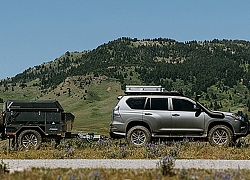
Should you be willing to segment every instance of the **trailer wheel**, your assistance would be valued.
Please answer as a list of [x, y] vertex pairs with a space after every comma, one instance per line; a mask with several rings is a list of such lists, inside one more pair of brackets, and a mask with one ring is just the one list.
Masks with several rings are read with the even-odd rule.
[[135, 126], [131, 128], [127, 133], [127, 139], [128, 143], [132, 144], [138, 147], [143, 146], [144, 146], [148, 143], [150, 142], [151, 138], [151, 134], [147, 128], [143, 126]]
[[41, 137], [40, 133], [36, 132], [38, 131], [32, 130], [26, 130], [22, 131], [18, 137], [18, 145], [21, 149], [25, 149], [30, 148], [39, 149], [41, 145], [42, 141], [42, 137]]

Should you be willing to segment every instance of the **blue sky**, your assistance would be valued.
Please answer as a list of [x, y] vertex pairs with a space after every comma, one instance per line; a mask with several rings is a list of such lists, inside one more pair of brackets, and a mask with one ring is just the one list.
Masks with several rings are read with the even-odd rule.
[[45, 62], [52, 61], [62, 55], [67, 51], [77, 51], [90, 50], [94, 49], [100, 45], [116, 39], [120, 37], [128, 37], [141, 39], [154, 38], [170, 38], [182, 42], [195, 40], [200, 41], [218, 39], [229, 39], [233, 40], [237, 39], [250, 41], [250, 0], [144, 0], [67, 0], [1, 0], [0, 3], [0, 72], [0, 79], [14, 76], [33, 66], [39, 65]]

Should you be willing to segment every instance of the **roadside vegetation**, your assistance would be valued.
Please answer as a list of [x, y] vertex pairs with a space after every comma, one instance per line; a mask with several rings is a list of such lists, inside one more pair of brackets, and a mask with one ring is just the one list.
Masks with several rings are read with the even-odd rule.
[[208, 180], [212, 179], [221, 180], [235, 180], [248, 179], [250, 178], [250, 174], [249, 170], [220, 170], [222, 171], [214, 170], [207, 170], [187, 169], [175, 170], [168, 174], [163, 175], [160, 169], [153, 169], [149, 170], [143, 169], [59, 169], [33, 168], [29, 170], [25, 170], [21, 172], [17, 172], [9, 174], [0, 174], [1, 180], [8, 180], [17, 179], [28, 180], [32, 179], [51, 180], [119, 180], [165, 180]]
[[175, 159], [222, 159], [226, 160], [231, 159], [235, 159], [250, 160], [250, 152], [249, 148], [250, 142], [250, 136], [247, 137], [240, 139], [236, 145], [232, 147], [214, 147], [206, 142], [197, 141], [186, 139], [185, 138], [179, 141], [155, 141], [144, 147], [135, 147], [126, 143], [125, 140], [113, 140], [106, 138], [90, 143], [86, 141], [77, 139], [62, 141], [57, 147], [54, 141], [43, 143], [41, 148], [38, 150], [30, 149], [22, 150], [12, 147], [8, 147], [9, 144], [7, 140], [0, 143], [0, 157], [4, 159], [88, 159], [159, 159], [155, 169], [148, 170], [144, 169], [68, 169], [56, 168], [58, 169], [38, 168], [34, 168], [20, 172], [8, 173], [8, 165], [2, 161], [0, 165], [0, 179], [18, 179], [22, 176], [22, 179], [30, 179], [31, 177], [37, 179], [69, 179], [73, 180], [80, 179], [96, 180], [103, 179], [185, 179], [250, 179], [250, 174], [249, 170], [241, 170], [240, 167], [236, 170], [208, 170], [186, 169], [174, 169]]
[[167, 156], [169, 152], [174, 153], [176, 158], [181, 159], [205, 159], [244, 160], [250, 160], [250, 151], [249, 147], [250, 143], [250, 135], [246, 137], [239, 139], [236, 145], [232, 147], [223, 147], [211, 146], [208, 142], [196, 141], [184, 138], [184, 139], [177, 141], [160, 141], [156, 140], [144, 147], [134, 147], [133, 145], [127, 144], [124, 139], [119, 140], [103, 139], [90, 143], [84, 140], [80, 139], [63, 140], [57, 147], [54, 141], [43, 143], [39, 150], [30, 149], [20, 150], [14, 147], [9, 147], [8, 139], [0, 143], [0, 157], [3, 159], [7, 158], [8, 159], [145, 159], [158, 159]]

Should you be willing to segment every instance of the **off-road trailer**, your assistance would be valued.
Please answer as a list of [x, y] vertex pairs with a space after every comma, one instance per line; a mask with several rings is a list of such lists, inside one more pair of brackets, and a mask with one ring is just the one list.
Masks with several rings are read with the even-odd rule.
[[[17, 100], [9, 100], [4, 102], [2, 110], [0, 110], [0, 132], [2, 140], [9, 139], [9, 144], [16, 147], [23, 148], [27, 148], [32, 146], [36, 149], [40, 148], [42, 142], [53, 139], [59, 144], [62, 139], [66, 139], [75, 138], [82, 139], [90, 142], [101, 139], [103, 137], [100, 135], [96, 135], [93, 133], [83, 133], [73, 134], [72, 129], [75, 116], [71, 113], [64, 112], [64, 110], [58, 101], [54, 100], [41, 100], [37, 101]], [[10, 142], [12, 139], [12, 145]]]

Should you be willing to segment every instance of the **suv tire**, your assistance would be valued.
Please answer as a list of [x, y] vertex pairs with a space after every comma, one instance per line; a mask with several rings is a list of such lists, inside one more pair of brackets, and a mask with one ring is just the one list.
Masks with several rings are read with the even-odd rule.
[[41, 134], [34, 130], [25, 130], [23, 131], [22, 131], [18, 137], [18, 146], [22, 149], [32, 148], [33, 147], [35, 149], [39, 149], [41, 145], [42, 139]]
[[231, 146], [233, 143], [233, 134], [230, 128], [224, 125], [216, 125], [218, 126], [214, 126], [209, 132], [208, 137], [209, 143], [213, 146], [224, 146], [222, 145]]
[[142, 126], [135, 126], [128, 130], [126, 137], [127, 139], [127, 142], [134, 145], [138, 147], [143, 146], [144, 146], [151, 141], [151, 134], [150, 132], [146, 127]]

